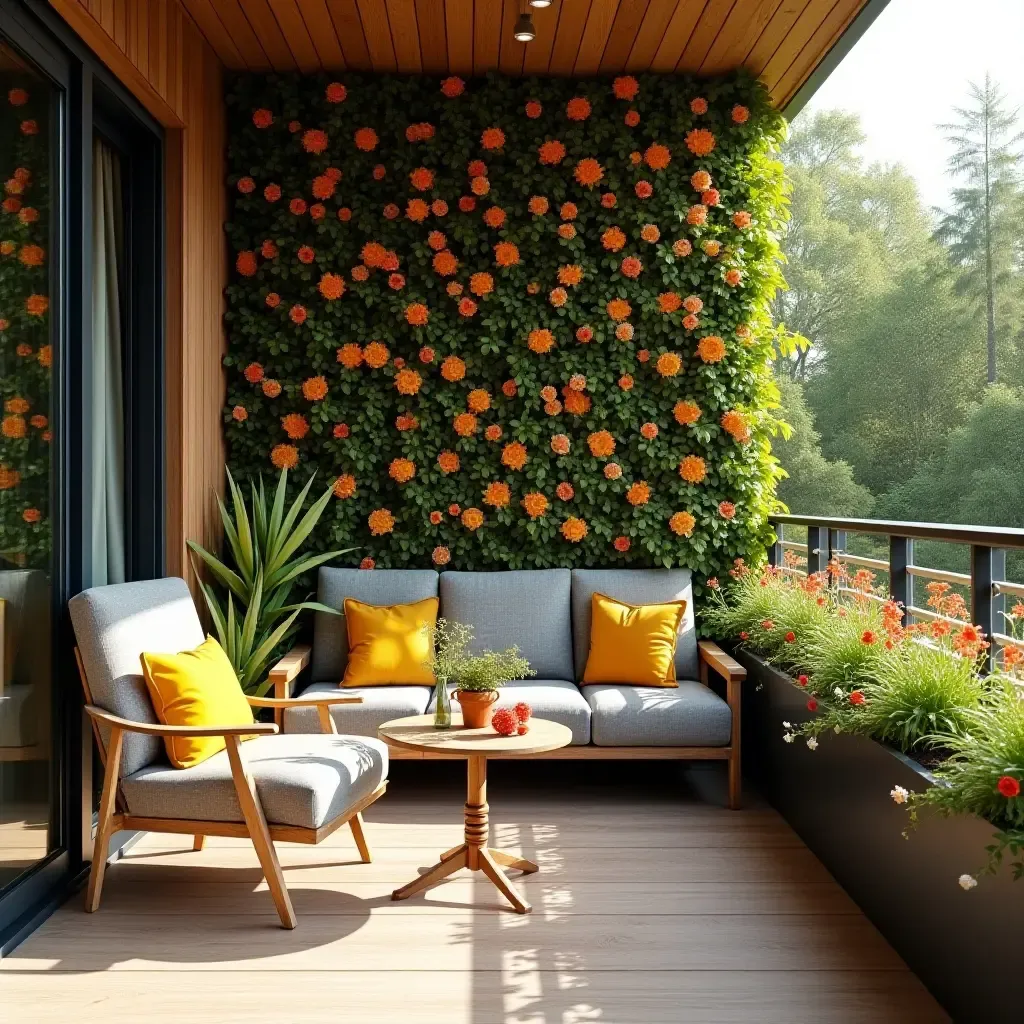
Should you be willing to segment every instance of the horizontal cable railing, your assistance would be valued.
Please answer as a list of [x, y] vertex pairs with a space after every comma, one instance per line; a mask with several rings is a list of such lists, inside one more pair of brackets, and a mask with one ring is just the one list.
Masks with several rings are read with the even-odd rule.
[[[1024, 529], [910, 522], [787, 515], [769, 517], [778, 536], [769, 553], [771, 563], [782, 567], [789, 560], [788, 570], [801, 575], [823, 571], [833, 561], [887, 575], [889, 596], [904, 605], [908, 620], [955, 621], [915, 601], [915, 580], [941, 582], [964, 591], [972, 622], [980, 627], [990, 638], [987, 668], [992, 669], [994, 653], [1006, 645], [1018, 642], [1003, 630], [1007, 595], [1024, 600], [1024, 585], [1006, 579], [1006, 550], [1024, 550]], [[915, 540], [969, 546], [970, 573], [918, 565], [913, 558]], [[852, 552], [848, 547], [848, 534], [866, 535], [887, 540], [888, 558]], [[806, 542], [793, 538], [794, 530], [806, 530]]]

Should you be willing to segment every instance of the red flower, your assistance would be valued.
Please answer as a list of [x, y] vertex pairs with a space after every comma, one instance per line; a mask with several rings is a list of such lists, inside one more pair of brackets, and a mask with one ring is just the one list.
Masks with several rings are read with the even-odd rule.
[[818, 702], [813, 697], [808, 700], [807, 705], [807, 710], [811, 712], [815, 712], [818, 707]]
[[807, 674], [800, 674], [797, 679], [797, 683], [802, 687], [807, 687], [809, 680]]
[[861, 641], [866, 645], [870, 645], [874, 644], [877, 638], [875, 633], [870, 630], [865, 630], [861, 637]]
[[784, 638], [786, 643], [792, 643], [796, 641], [796, 635], [792, 630], [786, 633]]
[[746, 631], [741, 631], [739, 635], [740, 639], [746, 641], [749, 637], [749, 633]]
[[862, 691], [855, 690], [850, 693], [849, 698], [850, 704], [856, 706], [863, 705], [866, 699]]
[[997, 789], [1000, 794], [1008, 799], [1016, 798], [1021, 793], [1021, 786], [1019, 781], [1015, 778], [1008, 775], [1004, 775], [998, 780]]

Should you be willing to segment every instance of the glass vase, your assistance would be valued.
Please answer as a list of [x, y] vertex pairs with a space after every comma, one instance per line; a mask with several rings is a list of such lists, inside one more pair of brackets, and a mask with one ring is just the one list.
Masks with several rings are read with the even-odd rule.
[[452, 724], [452, 716], [450, 696], [445, 680], [438, 680], [436, 687], [436, 698], [434, 720], [434, 729], [449, 729]]

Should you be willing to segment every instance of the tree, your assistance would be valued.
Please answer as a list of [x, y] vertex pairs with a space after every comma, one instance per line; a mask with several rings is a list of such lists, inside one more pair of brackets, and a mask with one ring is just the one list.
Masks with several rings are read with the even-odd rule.
[[820, 446], [821, 436], [814, 426], [814, 418], [805, 401], [802, 384], [782, 376], [778, 381], [784, 418], [793, 429], [789, 440], [780, 440], [773, 444], [774, 453], [788, 476], [780, 481], [777, 493], [793, 514], [857, 517], [865, 517], [871, 514], [874, 499], [868, 490], [854, 481], [851, 466], [844, 461], [829, 461], [823, 456]]
[[990, 385], [997, 380], [997, 335], [1010, 329], [1007, 323], [997, 332], [997, 306], [1000, 293], [1005, 292], [1013, 276], [1022, 207], [1020, 181], [1017, 169], [1024, 132], [1018, 131], [1018, 111], [1007, 109], [1005, 96], [987, 74], [983, 86], [969, 84], [970, 106], [956, 109], [957, 122], [940, 125], [953, 149], [946, 164], [949, 175], [962, 183], [953, 190], [951, 210], [942, 212], [936, 236], [948, 249], [950, 260], [959, 270], [958, 290], [984, 304], [987, 336], [987, 380]]

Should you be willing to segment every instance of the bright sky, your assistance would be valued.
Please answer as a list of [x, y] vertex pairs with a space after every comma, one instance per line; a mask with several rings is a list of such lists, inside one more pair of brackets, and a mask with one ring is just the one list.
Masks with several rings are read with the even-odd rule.
[[869, 161], [899, 162], [917, 179], [925, 204], [944, 206], [951, 185], [944, 166], [949, 149], [936, 125], [956, 120], [952, 107], [967, 105], [968, 82], [982, 82], [987, 71], [999, 83], [1011, 109], [1020, 106], [1024, 128], [1024, 0], [892, 0], [806, 107], [807, 113], [817, 109], [841, 108], [859, 113], [868, 140], [863, 152]]

